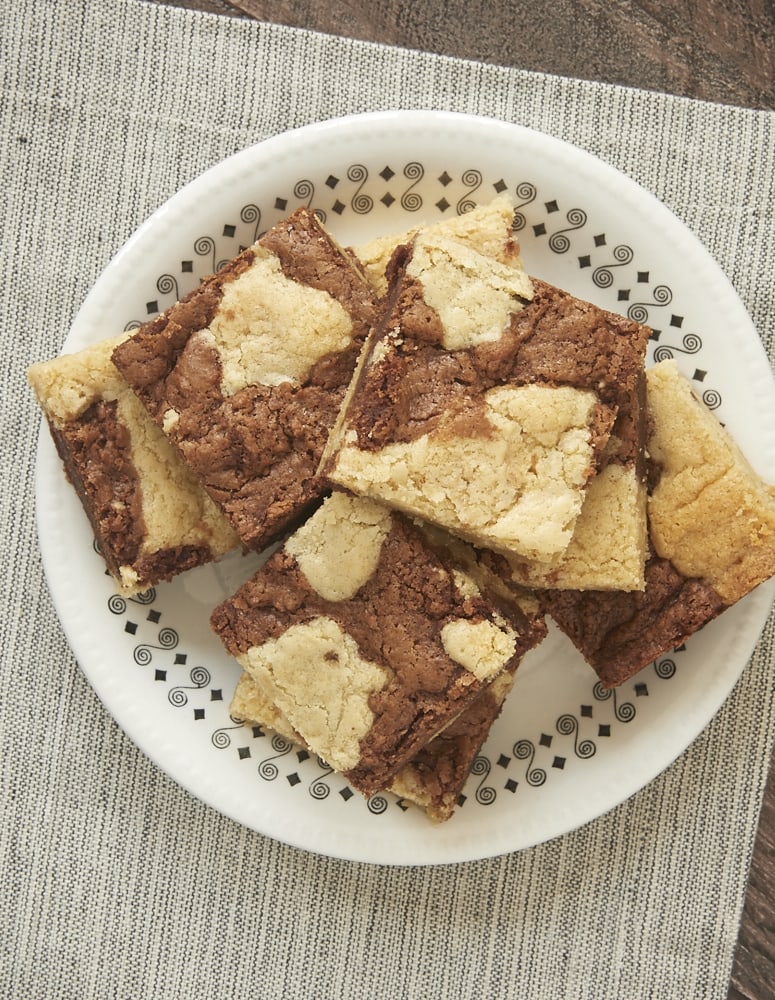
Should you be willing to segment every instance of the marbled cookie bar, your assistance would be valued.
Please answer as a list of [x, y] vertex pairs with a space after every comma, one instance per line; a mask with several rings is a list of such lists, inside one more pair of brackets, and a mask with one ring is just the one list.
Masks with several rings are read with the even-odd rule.
[[[606, 450], [607, 464], [590, 482], [569, 546], [561, 556], [546, 563], [511, 555], [507, 566], [501, 561], [498, 572], [522, 587], [623, 590], [642, 590], [645, 584], [644, 572], [647, 544], [645, 464], [645, 373], [641, 371], [634, 392], [624, 392], [618, 406], [617, 418]], [[487, 256], [521, 269], [520, 249], [513, 232], [513, 208], [510, 198], [503, 195], [460, 216], [413, 229], [399, 236], [382, 236], [355, 250], [372, 285], [382, 296], [387, 290], [386, 269], [394, 249], [422, 233], [454, 239]]]
[[445, 238], [421, 233], [413, 243], [396, 251], [391, 267], [391, 288], [381, 322], [370, 339], [323, 458], [321, 471], [337, 484], [436, 523], [478, 545], [542, 563], [554, 564], [568, 547], [591, 479], [620, 447], [609, 441], [620, 410], [637, 395], [648, 336], [647, 328], [584, 303], [494, 259]]
[[543, 632], [515, 607], [484, 594], [469, 576], [427, 545], [419, 531], [404, 516], [372, 501], [335, 492], [233, 597], [214, 611], [210, 622], [228, 651], [252, 677], [305, 743], [367, 796], [389, 786], [399, 769], [467, 708], [502, 671], [514, 669], [524, 653], [541, 639]]
[[546, 592], [541, 602], [609, 688], [618, 685], [659, 656], [676, 648], [703, 626], [775, 573], [775, 497], [772, 490], [751, 467], [729, 434], [693, 392], [674, 361], [664, 361], [647, 371], [648, 403], [653, 422], [648, 447], [654, 473], [648, 505], [651, 554], [645, 570], [646, 584], [644, 593]]
[[274, 228], [180, 302], [143, 327], [114, 351], [114, 362], [228, 518], [246, 547], [261, 549], [300, 520], [323, 497], [324, 483], [315, 475], [325, 441], [336, 416], [374, 312], [373, 292], [353, 259], [336, 244], [313, 213], [302, 208]]
[[47, 421], [64, 468], [83, 505], [108, 568], [122, 594], [131, 595], [179, 573], [219, 557], [240, 544], [236, 534], [112, 364], [111, 353], [124, 338], [108, 339], [76, 353], [33, 365], [27, 374]]
[[[504, 702], [513, 685], [514, 673], [504, 670], [465, 711], [399, 770], [386, 790], [420, 807], [434, 823], [440, 823], [450, 818], [456, 807], [472, 766], [486, 739], [493, 723], [500, 713]], [[249, 726], [257, 724], [270, 729], [292, 742], [305, 746], [304, 742], [250, 674], [243, 671], [236, 687], [230, 707], [231, 716]]]

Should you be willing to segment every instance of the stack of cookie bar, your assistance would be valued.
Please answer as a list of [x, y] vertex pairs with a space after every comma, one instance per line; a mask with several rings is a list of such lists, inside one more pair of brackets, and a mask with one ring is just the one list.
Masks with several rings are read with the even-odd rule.
[[500, 198], [461, 217], [349, 250], [339, 246], [312, 211], [299, 209], [170, 309], [132, 334], [33, 367], [29, 374], [67, 472], [89, 516], [108, 568], [125, 594], [140, 590], [237, 547], [256, 550], [278, 545], [263, 567], [212, 613], [211, 626], [243, 670], [230, 707], [235, 718], [262, 724], [308, 747], [367, 796], [386, 789], [419, 804], [435, 822], [451, 816], [470, 768], [513, 685], [521, 658], [545, 637], [547, 614], [564, 631], [607, 686], [620, 684], [775, 573], [775, 498], [670, 361], [646, 370], [647, 327], [590, 304], [525, 273], [513, 234], [511, 203]]

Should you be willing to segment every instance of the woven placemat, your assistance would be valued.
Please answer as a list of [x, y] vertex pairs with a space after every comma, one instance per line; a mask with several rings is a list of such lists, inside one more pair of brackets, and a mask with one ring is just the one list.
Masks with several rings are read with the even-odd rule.
[[523, 124], [569, 140], [615, 165], [657, 195], [698, 235], [729, 276], [754, 319], [772, 359], [775, 330], [775, 115], [479, 64], [126, 0], [39, 2], [7, 6], [0, 17], [0, 240], [2, 321], [0, 555], [4, 583], [0, 728], [2, 770], [0, 976], [4, 995], [27, 998], [298, 997], [651, 997], [725, 997], [775, 719], [770, 663], [775, 635], [772, 618], [735, 692], [699, 739], [659, 778], [616, 810], [569, 835], [515, 855], [441, 868], [381, 868], [310, 855], [250, 832], [203, 805], [168, 779], [126, 738], [85, 681], [63, 636], [44, 581], [34, 526], [34, 457], [41, 420], [24, 382], [27, 364], [57, 353], [78, 307], [105, 264], [145, 217], [188, 180], [236, 150], [282, 130], [342, 114], [398, 107], [461, 110]]

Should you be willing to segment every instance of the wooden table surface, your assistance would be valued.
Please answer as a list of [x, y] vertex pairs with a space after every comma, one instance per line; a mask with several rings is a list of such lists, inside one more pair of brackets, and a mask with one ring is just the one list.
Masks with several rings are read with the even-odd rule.
[[[362, 39], [526, 69], [643, 88], [744, 107], [775, 110], [775, 2], [769, 0], [623, 0], [534, 0], [528, 3], [494, 0], [475, 6], [468, 0], [385, 0], [379, 5], [343, 0], [155, 0], [234, 17], [248, 17]], [[761, 814], [728, 996], [729, 1000], [773, 1000], [775, 992], [775, 759]]]

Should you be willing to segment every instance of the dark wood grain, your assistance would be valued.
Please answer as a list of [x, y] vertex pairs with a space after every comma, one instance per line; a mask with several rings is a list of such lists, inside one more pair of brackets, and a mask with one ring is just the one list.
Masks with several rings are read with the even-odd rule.
[[775, 753], [771, 762], [768, 785], [765, 793], [751, 866], [732, 975], [728, 1000], [771, 1000], [775, 995]]
[[537, 0], [527, 4], [504, 0], [489, 0], [486, 4], [472, 5], [469, 0], [387, 0], [375, 5], [353, 0], [165, 0], [183, 6], [245, 16], [337, 34], [511, 66], [664, 91], [680, 95], [757, 108], [775, 108], [775, 2], [771, 0], [651, 0]]
[[[671, 94], [760, 109], [775, 109], [775, 0], [579, 0], [533, 0], [529, 3], [495, 0], [477, 6], [466, 0], [384, 0], [380, 5], [353, 0], [155, 0], [164, 3], [238, 17], [249, 17], [345, 36], [538, 71], [667, 92]], [[760, 820], [727, 1000], [774, 1000], [775, 988], [775, 764], [773, 760]]]

